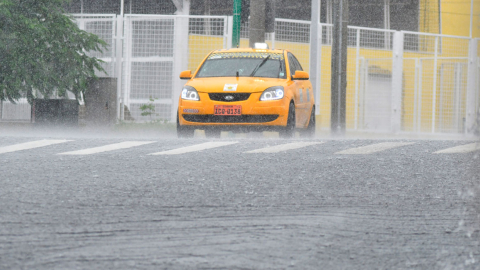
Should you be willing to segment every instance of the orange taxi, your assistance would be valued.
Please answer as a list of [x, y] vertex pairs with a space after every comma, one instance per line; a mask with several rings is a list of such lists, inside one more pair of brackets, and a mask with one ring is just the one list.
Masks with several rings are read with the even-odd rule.
[[315, 110], [313, 90], [310, 82], [308, 73], [304, 72], [297, 58], [289, 50], [271, 49], [236, 48], [225, 50], [216, 50], [207, 55], [194, 74], [189, 70], [181, 72], [180, 78], [188, 80], [182, 90], [179, 100], [177, 119], [177, 134], [179, 138], [193, 137], [195, 128], [204, 130], [207, 137], [220, 137], [220, 131], [248, 132], [253, 131], [278, 131], [281, 137], [287, 138], [292, 137], [296, 129], [304, 136], [314, 136], [315, 130]]

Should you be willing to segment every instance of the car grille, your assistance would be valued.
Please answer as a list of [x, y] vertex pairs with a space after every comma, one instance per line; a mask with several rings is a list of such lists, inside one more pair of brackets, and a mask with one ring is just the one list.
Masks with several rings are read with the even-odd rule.
[[[217, 101], [228, 102], [243, 101], [248, 99], [250, 95], [250, 93], [209, 93], [209, 96], [211, 100]], [[229, 100], [228, 100], [224, 97], [229, 96], [233, 98]]]
[[270, 122], [276, 120], [280, 115], [242, 115], [238, 116], [220, 115], [199, 115], [188, 114], [182, 116], [186, 121], [202, 123], [261, 123]]

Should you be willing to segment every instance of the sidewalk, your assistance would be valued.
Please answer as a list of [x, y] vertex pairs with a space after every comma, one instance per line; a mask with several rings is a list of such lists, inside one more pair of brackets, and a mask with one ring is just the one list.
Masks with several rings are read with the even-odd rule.
[[[83, 127], [55, 126], [35, 126], [28, 122], [0, 122], [0, 136], [38, 137], [39, 136], [59, 138], [60, 137], [112, 138], [122, 138], [126, 137], [143, 138], [176, 138], [176, 131], [175, 124], [171, 123], [164, 124], [156, 123], [145, 123], [141, 124], [135, 123], [127, 123], [110, 126]], [[315, 139], [326, 140], [353, 140], [357, 139], [368, 140], [461, 140], [470, 141], [480, 139], [474, 135], [456, 134], [413, 133], [403, 132], [395, 134], [383, 132], [377, 132], [355, 131], [347, 130], [346, 134], [342, 136], [333, 136], [329, 130], [317, 130]], [[278, 138], [278, 132], [268, 132], [249, 134], [235, 134], [227, 132], [222, 132], [222, 139], [233, 138]], [[202, 138], [205, 136], [203, 131], [196, 129], [195, 138]], [[297, 139], [302, 138], [297, 135]]]
[[124, 125], [120, 124], [109, 126], [93, 126], [89, 127], [85, 126], [36, 126], [32, 123], [18, 122], [0, 122], [0, 136], [38, 137], [40, 136], [45, 137], [59, 138], [70, 137], [95, 138], [122, 138], [126, 137], [139, 138], [156, 138], [160, 137], [165, 138], [172, 137], [176, 137], [176, 131], [173, 124], [168, 124], [163, 127], [161, 125], [137, 124], [130, 124]]

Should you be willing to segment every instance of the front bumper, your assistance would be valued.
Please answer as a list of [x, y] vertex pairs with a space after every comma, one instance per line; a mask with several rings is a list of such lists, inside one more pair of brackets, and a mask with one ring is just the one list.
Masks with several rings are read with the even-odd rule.
[[[259, 101], [261, 93], [252, 93], [248, 99], [244, 101], [226, 102], [210, 100], [208, 93], [199, 93], [200, 101], [182, 100], [180, 97], [178, 110], [179, 116], [179, 121], [180, 125], [196, 126], [200, 128], [207, 126], [224, 126], [227, 130], [229, 125], [233, 130], [233, 126], [258, 127], [282, 127], [286, 126], [288, 114], [289, 101], [285, 98], [280, 100], [270, 101]], [[238, 116], [228, 116], [214, 115], [214, 105], [242, 105], [242, 115]]]

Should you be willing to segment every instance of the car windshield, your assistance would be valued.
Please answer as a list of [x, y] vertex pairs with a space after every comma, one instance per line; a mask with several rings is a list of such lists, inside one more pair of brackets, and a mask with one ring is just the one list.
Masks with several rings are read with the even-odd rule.
[[238, 75], [240, 77], [256, 77], [279, 78], [286, 78], [284, 58], [282, 53], [212, 53], [201, 67], [196, 76], [197, 77], [234, 77]]

